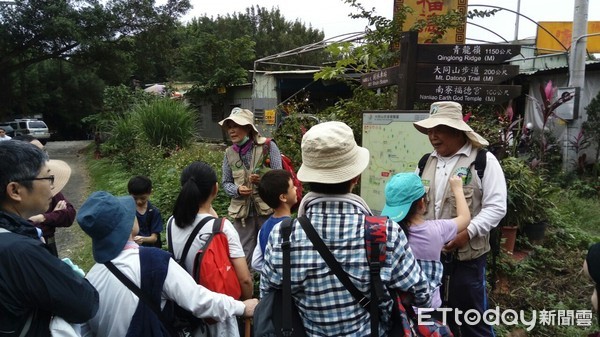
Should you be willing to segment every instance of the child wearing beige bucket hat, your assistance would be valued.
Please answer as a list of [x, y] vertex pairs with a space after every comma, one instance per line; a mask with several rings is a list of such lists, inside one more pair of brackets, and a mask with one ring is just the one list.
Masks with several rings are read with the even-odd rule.
[[[442, 260], [444, 264], [444, 280], [441, 291], [445, 296], [445, 306], [462, 310], [476, 310], [482, 315], [488, 308], [485, 280], [486, 260], [490, 247], [489, 239], [491, 230], [497, 226], [506, 213], [507, 195], [505, 179], [499, 162], [493, 154], [481, 149], [489, 143], [478, 134], [463, 120], [462, 107], [458, 102], [443, 101], [431, 104], [429, 118], [413, 123], [416, 129], [427, 136], [434, 150], [429, 156], [425, 165], [419, 174], [425, 186], [429, 188], [427, 194], [428, 203], [425, 215], [426, 220], [452, 218], [454, 207], [453, 196], [448, 186], [449, 177], [459, 175], [463, 177], [465, 194], [471, 213], [472, 218], [465, 231], [459, 232], [454, 239], [446, 243]], [[494, 335], [492, 327], [482, 321], [475, 325], [461, 325], [450, 316], [448, 323], [455, 334], [477, 337]], [[474, 162], [480, 152], [485, 160], [485, 168], [481, 174], [476, 170]]]
[[269, 218], [273, 211], [267, 204], [263, 202], [258, 193], [258, 186], [262, 174], [270, 169], [282, 169], [281, 153], [275, 142], [267, 142], [267, 138], [261, 136], [258, 129], [255, 125], [253, 113], [249, 110], [235, 107], [228, 117], [218, 123], [228, 135], [233, 144], [226, 149], [222, 165], [222, 186], [225, 192], [231, 199], [228, 211], [229, 218], [233, 219], [233, 224], [239, 235], [246, 258], [247, 264], [251, 264], [252, 254], [256, 246], [259, 227]]
[[[369, 150], [357, 145], [352, 129], [342, 122], [333, 121], [314, 125], [302, 137], [302, 164], [298, 172], [298, 179], [310, 185], [310, 192], [303, 197], [298, 210], [298, 217], [305, 216], [345, 272], [352, 276], [357, 288], [369, 290], [371, 286], [365, 243], [366, 217], [373, 214], [363, 199], [351, 192], [369, 163]], [[364, 314], [365, 310], [343, 286], [314, 247], [299, 222], [295, 220], [292, 225], [292, 232], [290, 238], [291, 292], [300, 312], [308, 335], [329, 336], [368, 336], [370, 332], [370, 316]], [[429, 306], [431, 293], [428, 282], [410, 250], [404, 250], [407, 245], [406, 237], [397, 224], [390, 219], [382, 219], [381, 227], [385, 228], [387, 235], [386, 259], [381, 266], [381, 279], [386, 288], [407, 291], [413, 294], [416, 305]], [[261, 280], [261, 294], [265, 295], [281, 287], [282, 261], [282, 237], [278, 223], [271, 232], [266, 250]], [[389, 315], [381, 315], [381, 329], [388, 329], [391, 324]]]

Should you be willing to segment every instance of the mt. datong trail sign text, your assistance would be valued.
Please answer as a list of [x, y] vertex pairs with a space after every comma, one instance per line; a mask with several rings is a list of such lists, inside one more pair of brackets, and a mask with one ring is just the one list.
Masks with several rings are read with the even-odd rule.
[[515, 65], [503, 65], [451, 64], [426, 64], [417, 64], [417, 82], [440, 83], [470, 83], [497, 84], [505, 81], [519, 74], [519, 66]]

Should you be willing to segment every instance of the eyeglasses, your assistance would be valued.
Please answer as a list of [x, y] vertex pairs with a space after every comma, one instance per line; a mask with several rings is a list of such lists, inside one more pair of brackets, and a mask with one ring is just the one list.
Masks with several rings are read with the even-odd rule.
[[51, 185], [53, 186], [54, 185], [55, 177], [54, 175], [51, 175], [47, 177], [39, 177], [22, 179], [18, 180], [19, 182], [24, 181], [44, 180], [49, 180]]

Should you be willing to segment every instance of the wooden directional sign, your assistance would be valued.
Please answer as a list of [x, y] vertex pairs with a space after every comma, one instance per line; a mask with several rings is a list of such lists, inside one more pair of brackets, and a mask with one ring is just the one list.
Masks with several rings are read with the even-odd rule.
[[416, 100], [423, 102], [448, 101], [453, 101], [465, 104], [498, 104], [503, 103], [521, 94], [521, 85], [509, 85], [461, 84], [438, 84], [416, 83]]
[[399, 65], [394, 67], [387, 68], [374, 72], [368, 73], [365, 75], [361, 76], [361, 85], [366, 88], [370, 89], [388, 86], [394, 85], [398, 83], [399, 69], [400, 69]]
[[451, 63], [472, 64], [497, 64], [502, 63], [516, 56], [520, 53], [521, 45], [495, 44], [467, 44], [463, 45], [447, 44], [418, 44], [417, 55], [418, 62], [427, 63], [438, 63], [447, 64]]
[[519, 71], [519, 66], [515, 65], [487, 65], [483, 64], [479, 65], [475, 64], [429, 64], [423, 63], [417, 65], [417, 82], [442, 83], [450, 83], [475, 84], [479, 83], [484, 84], [498, 84], [518, 75]]

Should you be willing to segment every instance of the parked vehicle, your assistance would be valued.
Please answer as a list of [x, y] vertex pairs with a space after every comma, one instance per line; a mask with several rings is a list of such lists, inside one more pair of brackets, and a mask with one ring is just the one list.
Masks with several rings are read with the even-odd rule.
[[7, 136], [13, 137], [15, 133], [13, 127], [7, 122], [4, 122], [0, 123], [0, 128], [4, 129], [6, 133]]
[[16, 119], [8, 123], [14, 130], [14, 135], [16, 136], [26, 134], [28, 134], [38, 139], [43, 142], [47, 141], [50, 137], [50, 133], [47, 125], [43, 120], [33, 119]]

